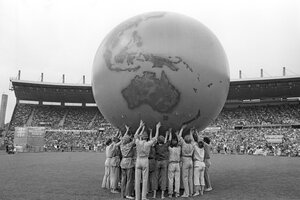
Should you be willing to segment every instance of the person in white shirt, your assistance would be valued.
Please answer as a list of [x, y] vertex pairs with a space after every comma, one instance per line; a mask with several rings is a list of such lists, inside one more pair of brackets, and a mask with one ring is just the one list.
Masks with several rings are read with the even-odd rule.
[[183, 125], [179, 133], [179, 144], [181, 147], [181, 151], [182, 171], [182, 178], [184, 189], [184, 194], [180, 197], [187, 197], [192, 196], [193, 192], [193, 162], [192, 158], [193, 156], [194, 148], [191, 142], [191, 138], [189, 134], [187, 136], [186, 134], [183, 140], [182, 135], [184, 129], [186, 126], [187, 125]]
[[175, 197], [179, 197], [180, 196], [179, 192], [180, 188], [180, 164], [181, 146], [178, 145], [178, 132], [175, 133], [177, 137], [172, 139], [172, 133], [170, 132], [169, 140], [171, 143], [169, 147], [169, 157], [168, 176], [168, 180], [169, 186], [168, 184], [169, 197], [172, 198], [173, 192], [174, 182], [174, 178], [175, 180]]
[[[141, 178], [142, 180], [142, 200], [146, 200], [148, 179], [149, 171], [149, 161], [148, 159], [150, 151], [151, 146], [156, 142], [158, 137], [159, 131], [161, 125], [160, 121], [156, 126], [156, 133], [155, 137], [148, 141], [148, 135], [146, 131], [144, 131], [145, 127], [144, 125], [145, 125], [143, 121], [142, 122], [141, 120], [140, 125], [135, 134], [136, 154], [137, 156], [135, 170], [135, 198], [136, 200], [140, 200], [141, 192], [140, 193], [140, 188]], [[137, 137], [141, 134], [141, 138]]]
[[105, 171], [102, 183], [102, 188], [104, 188], [109, 189], [110, 187], [110, 162], [112, 155], [112, 151], [110, 150], [111, 148], [112, 140], [110, 138], [106, 141], [105, 145], [106, 143], [106, 154], [105, 167]]
[[205, 149], [204, 151], [204, 145], [203, 141], [200, 141], [197, 134], [196, 136], [195, 133], [194, 129], [191, 129], [190, 134], [192, 139], [192, 143], [194, 147], [193, 161], [194, 169], [194, 178], [195, 192], [193, 196], [198, 196], [199, 194], [203, 195], [205, 185], [204, 174], [205, 167], [204, 158]]
[[117, 190], [119, 180], [120, 164], [120, 159], [121, 153], [119, 147], [121, 143], [120, 139], [121, 135], [120, 131], [113, 139], [112, 147], [111, 152], [112, 150], [112, 156], [110, 162], [110, 181], [111, 185], [110, 185], [112, 194], [113, 193], [119, 193]]

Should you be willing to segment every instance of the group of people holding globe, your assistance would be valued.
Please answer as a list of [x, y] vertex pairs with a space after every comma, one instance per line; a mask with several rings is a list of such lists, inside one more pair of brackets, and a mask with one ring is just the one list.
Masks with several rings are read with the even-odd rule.
[[118, 186], [120, 185], [122, 198], [133, 199], [140, 200], [138, 199], [146, 200], [148, 193], [153, 193], [153, 198], [156, 198], [158, 189], [161, 189], [161, 198], [170, 197], [180, 197], [180, 188], [183, 186], [184, 191], [181, 197], [186, 197], [203, 195], [204, 191], [211, 191], [212, 189], [208, 171], [210, 166], [210, 151], [211, 153], [210, 139], [206, 137], [200, 138], [197, 130], [191, 127], [183, 138], [183, 132], [187, 125], [183, 125], [180, 130], [174, 132], [170, 128], [163, 134], [159, 135], [161, 123], [157, 123], [155, 133], [152, 133], [152, 129], [146, 129], [145, 122], [141, 121], [134, 135], [129, 133], [130, 127], [126, 126], [126, 131], [123, 135], [120, 131], [114, 136], [106, 141], [106, 151], [105, 172], [102, 184], [102, 188], [111, 189], [111, 193], [119, 193]]

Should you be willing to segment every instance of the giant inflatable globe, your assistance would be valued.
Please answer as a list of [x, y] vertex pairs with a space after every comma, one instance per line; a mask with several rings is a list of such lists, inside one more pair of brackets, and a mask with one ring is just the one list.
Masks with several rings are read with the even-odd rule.
[[188, 126], [203, 129], [218, 116], [223, 107], [226, 100], [229, 88], [229, 68], [225, 53], [219, 41], [211, 31], [197, 20], [176, 13], [158, 12], [139, 15], [123, 22], [112, 30], [102, 42], [95, 56], [92, 73], [92, 85], [94, 97], [99, 109], [106, 119], [119, 129], [126, 124], [136, 129], [141, 119], [151, 128], [160, 120], [163, 126], [177, 129], [184, 124]]

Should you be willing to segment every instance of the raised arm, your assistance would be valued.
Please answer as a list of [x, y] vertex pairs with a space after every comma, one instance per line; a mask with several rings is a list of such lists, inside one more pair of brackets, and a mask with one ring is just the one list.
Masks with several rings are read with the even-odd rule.
[[194, 129], [192, 127], [190, 130], [190, 134], [191, 142], [194, 143], [195, 142], [193, 134], [194, 133]]
[[141, 119], [140, 124], [138, 128], [135, 133], [134, 138], [137, 138], [139, 135], [140, 130], [144, 124], [144, 123]]
[[169, 141], [173, 140], [172, 139], [172, 129], [170, 127], [169, 132]]
[[125, 126], [126, 130], [124, 136], [128, 135], [128, 134], [130, 127], [126, 125]]
[[153, 129], [149, 128], [149, 135], [150, 133], [149, 137], [151, 141], [152, 138], [152, 130]]
[[159, 134], [159, 130], [161, 126], [161, 124], [159, 121], [156, 126], [156, 133], [154, 138], [153, 139], [157, 140]]
[[118, 133], [116, 137], [119, 138], [120, 141], [115, 143], [115, 146], [120, 146], [122, 142], [122, 135], [120, 130], [118, 130]]
[[118, 131], [119, 135], [118, 133], [118, 138], [121, 139], [122, 137], [122, 133], [119, 129]]
[[119, 146], [120, 146], [122, 142], [122, 140], [119, 141], [119, 142], [114, 145]]
[[115, 137], [118, 137], [119, 133], [119, 131], [115, 131], [117, 132], [113, 135], [113, 139]]
[[166, 131], [166, 133], [164, 143], [166, 143], [168, 139], [170, 133], [168, 132], [170, 131]]
[[179, 135], [177, 136], [182, 137], [183, 130], [186, 128], [186, 125], [183, 125], [180, 130], [179, 133]]
[[197, 128], [196, 131], [197, 137], [199, 142], [201, 140], [199, 139], [203, 140], [200, 138], [202, 138], [201, 134], [201, 130], [200, 132]]
[[175, 134], [178, 140], [179, 141], [180, 141], [179, 132], [180, 131], [176, 131]]
[[145, 129], [145, 125], [143, 125], [142, 130], [141, 130], [139, 135], [140, 137], [143, 133]]

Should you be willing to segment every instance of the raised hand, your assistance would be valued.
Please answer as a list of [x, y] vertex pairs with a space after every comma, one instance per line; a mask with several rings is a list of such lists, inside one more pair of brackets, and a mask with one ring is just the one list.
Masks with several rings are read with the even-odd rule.
[[166, 132], [165, 139], [164, 143], [166, 143], [169, 136], [170, 134], [171, 136], [171, 132], [169, 130], [167, 131]]
[[140, 122], [140, 127], [144, 126], [145, 124], [141, 119]]
[[144, 123], [141, 119], [140, 121], [140, 124], [135, 133], [134, 137], [137, 138], [138, 136], [139, 134], [140, 136], [140, 131], [142, 127], [144, 127], [145, 124]]
[[128, 135], [129, 129], [130, 127], [125, 124], [126, 131], [125, 132], [124, 136], [127, 135]]
[[182, 126], [179, 132], [179, 137], [182, 137], [183, 130], [188, 126], [185, 124], [183, 125]]
[[191, 128], [190, 131], [191, 134], [194, 134], [195, 133], [195, 129], [193, 128]]
[[150, 141], [152, 138], [152, 129], [150, 128], [148, 128], [150, 137]]
[[185, 124], [184, 125], [183, 124], [181, 128], [182, 130], [186, 128], [188, 126]]
[[156, 125], [156, 133], [154, 138], [157, 139], [159, 134], [159, 129], [161, 126], [161, 122], [158, 122]]
[[143, 124], [142, 129], [140, 133], [141, 135], [144, 131], [145, 127]]
[[169, 128], [169, 141], [173, 140], [172, 139], [172, 130], [173, 129]]
[[156, 128], [159, 129], [161, 126], [161, 122], [159, 122], [156, 124]]

